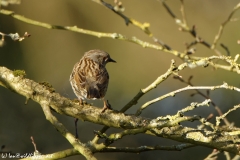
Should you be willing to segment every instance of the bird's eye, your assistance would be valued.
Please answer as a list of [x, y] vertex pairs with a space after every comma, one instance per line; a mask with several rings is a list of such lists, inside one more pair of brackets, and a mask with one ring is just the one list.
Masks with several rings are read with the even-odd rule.
[[108, 59], [107, 57], [104, 57], [104, 58], [105, 63]]

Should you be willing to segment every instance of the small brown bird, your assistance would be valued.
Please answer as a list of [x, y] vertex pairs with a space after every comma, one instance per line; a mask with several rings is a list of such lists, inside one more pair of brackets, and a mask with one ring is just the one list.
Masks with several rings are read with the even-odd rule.
[[[103, 51], [99, 50], [91, 50], [87, 52], [86, 52], [82, 58], [81, 57], [80, 61], [75, 64], [69, 80], [71, 84], [73, 90], [76, 96], [78, 97], [80, 104], [82, 104], [84, 99], [91, 99], [93, 100], [98, 99], [102, 99], [104, 102], [104, 106], [102, 112], [103, 112], [108, 108], [110, 108], [110, 104], [105, 100], [104, 99], [108, 86], [109, 80], [109, 76], [107, 71], [105, 67], [108, 62], [116, 62], [115, 60], [111, 59], [110, 55], [107, 53]], [[77, 118], [75, 121], [75, 127], [77, 124]], [[76, 138], [77, 136], [77, 128], [76, 130]]]

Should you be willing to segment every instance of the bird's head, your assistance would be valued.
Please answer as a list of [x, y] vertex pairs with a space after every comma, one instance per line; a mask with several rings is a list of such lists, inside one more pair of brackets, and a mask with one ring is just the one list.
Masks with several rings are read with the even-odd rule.
[[84, 56], [86, 58], [88, 58], [98, 63], [99, 64], [101, 64], [105, 66], [108, 62], [115, 62], [116, 64], [116, 61], [112, 59], [108, 53], [100, 50], [91, 50], [87, 52], [86, 52]]

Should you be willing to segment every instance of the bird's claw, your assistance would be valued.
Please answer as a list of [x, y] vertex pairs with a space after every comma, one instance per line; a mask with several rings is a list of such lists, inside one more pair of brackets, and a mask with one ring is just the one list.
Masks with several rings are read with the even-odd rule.
[[109, 100], [105, 101], [104, 99], [104, 106], [101, 112], [102, 113], [106, 112], [104, 111], [108, 109], [112, 110], [111, 106], [108, 101]]

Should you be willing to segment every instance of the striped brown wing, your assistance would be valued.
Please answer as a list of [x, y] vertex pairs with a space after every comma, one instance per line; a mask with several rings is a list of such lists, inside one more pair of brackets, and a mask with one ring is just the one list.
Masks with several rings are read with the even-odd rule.
[[109, 80], [109, 76], [107, 71], [105, 67], [102, 67], [100, 70], [99, 75], [96, 76], [97, 82], [96, 86], [97, 85], [100, 92], [100, 96], [102, 99], [105, 95], [108, 87]]
[[107, 90], [109, 77], [107, 72], [105, 68], [106, 67], [99, 66], [98, 67], [97, 66], [92, 74], [88, 74], [89, 72], [86, 73], [86, 78], [85, 87], [87, 91], [87, 98], [90, 99], [96, 99], [103, 98], [105, 95]]
[[84, 87], [83, 83], [84, 85], [85, 78], [83, 77], [85, 77], [82, 73], [78, 73], [82, 70], [80, 70], [81, 67], [80, 66], [80, 62], [79, 62], [75, 64], [71, 75], [70, 76], [70, 80], [69, 80], [71, 84], [73, 90], [76, 96], [80, 99], [85, 99], [87, 96], [87, 92], [84, 88]]

